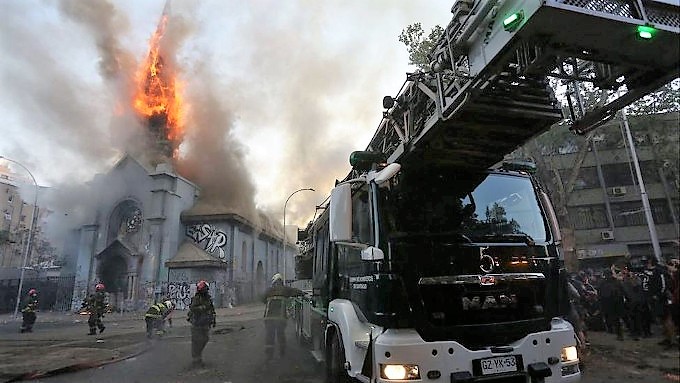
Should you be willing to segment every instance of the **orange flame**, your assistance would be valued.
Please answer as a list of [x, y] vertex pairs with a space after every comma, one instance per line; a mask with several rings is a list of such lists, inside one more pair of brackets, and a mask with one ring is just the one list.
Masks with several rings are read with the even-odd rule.
[[136, 111], [150, 121], [160, 121], [164, 126], [160, 127], [162, 138], [169, 142], [173, 157], [177, 157], [177, 150], [184, 134], [184, 116], [183, 103], [181, 95], [181, 84], [176, 75], [163, 61], [160, 43], [165, 31], [168, 16], [164, 14], [161, 19], [157, 29], [151, 38], [149, 54], [136, 74], [137, 89], [133, 101], [133, 106]]

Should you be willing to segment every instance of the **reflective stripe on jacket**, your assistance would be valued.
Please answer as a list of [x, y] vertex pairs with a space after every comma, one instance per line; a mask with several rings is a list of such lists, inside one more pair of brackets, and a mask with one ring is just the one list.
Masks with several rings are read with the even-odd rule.
[[150, 318], [159, 319], [164, 317], [166, 312], [167, 311], [168, 311], [167, 307], [162, 303], [158, 303], [153, 305], [152, 305], [148, 310], [145, 315], [146, 318]]

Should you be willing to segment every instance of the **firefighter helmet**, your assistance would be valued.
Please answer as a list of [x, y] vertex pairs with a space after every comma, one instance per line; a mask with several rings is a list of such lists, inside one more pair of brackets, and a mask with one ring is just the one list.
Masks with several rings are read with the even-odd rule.
[[98, 291], [104, 291], [105, 289], [105, 285], [102, 283], [98, 283], [97, 285], [96, 283], [95, 290]]
[[282, 275], [279, 273], [277, 273], [272, 276], [272, 278], [271, 283], [274, 284], [278, 282], [282, 282]]
[[33, 296], [37, 295], [37, 290], [33, 288], [32, 288], [28, 291], [28, 295], [31, 296]]
[[197, 283], [197, 291], [199, 292], [208, 291], [209, 289], [209, 285], [207, 281], [202, 280]]

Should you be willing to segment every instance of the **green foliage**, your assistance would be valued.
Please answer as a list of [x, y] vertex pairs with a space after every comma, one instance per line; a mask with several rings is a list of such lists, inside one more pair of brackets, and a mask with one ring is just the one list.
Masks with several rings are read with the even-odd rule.
[[425, 38], [425, 32], [422, 27], [421, 23], [415, 23], [404, 28], [399, 36], [399, 41], [406, 45], [409, 56], [409, 64], [415, 65], [420, 69], [425, 70], [429, 70], [430, 60], [428, 56], [443, 33], [443, 28], [437, 25], [432, 28], [429, 34]]

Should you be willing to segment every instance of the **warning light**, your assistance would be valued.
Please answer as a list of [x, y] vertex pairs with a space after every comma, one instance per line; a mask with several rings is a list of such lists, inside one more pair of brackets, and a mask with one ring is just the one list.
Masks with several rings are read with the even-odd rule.
[[524, 17], [523, 11], [519, 11], [519, 12], [514, 13], [507, 17], [503, 20], [503, 26], [506, 31], [511, 32], [515, 30], [521, 23], [523, 21], [523, 17]]
[[648, 26], [641, 25], [637, 27], [637, 32], [639, 37], [646, 40], [652, 39], [655, 33], [656, 33], [656, 29], [652, 27]]

